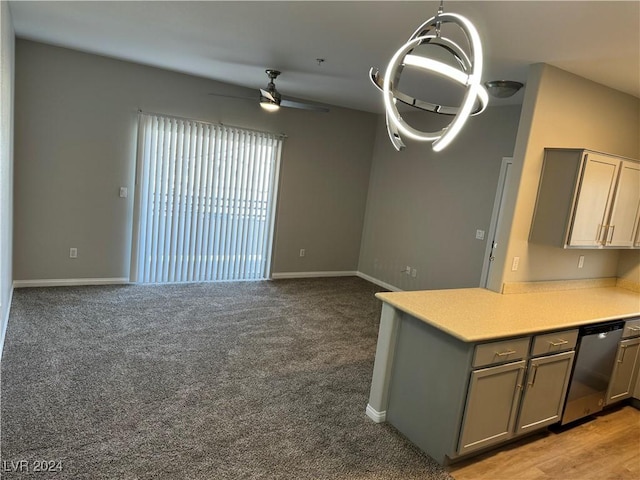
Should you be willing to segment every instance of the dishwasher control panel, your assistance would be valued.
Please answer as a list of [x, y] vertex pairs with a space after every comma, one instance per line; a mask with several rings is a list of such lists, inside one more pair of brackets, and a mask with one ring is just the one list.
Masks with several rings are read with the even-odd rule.
[[635, 319], [630, 319], [625, 322], [624, 327], [622, 338], [630, 338], [640, 336], [640, 318], [633, 318]]

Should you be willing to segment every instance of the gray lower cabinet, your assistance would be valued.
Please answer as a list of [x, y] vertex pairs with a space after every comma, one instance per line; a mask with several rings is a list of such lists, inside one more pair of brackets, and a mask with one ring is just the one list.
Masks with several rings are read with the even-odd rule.
[[520, 435], [559, 422], [571, 371], [578, 329], [544, 332], [534, 336], [516, 337], [481, 343], [464, 342], [408, 314], [402, 314], [398, 325], [389, 380], [386, 419], [412, 442], [441, 464], [502, 444]]
[[526, 381], [517, 423], [516, 435], [556, 423], [560, 420], [568, 386], [575, 352], [570, 351], [562, 353], [531, 359], [528, 364]]
[[525, 368], [525, 360], [472, 371], [458, 449], [460, 455], [501, 442], [513, 436], [515, 421], [517, 414]]
[[609, 404], [631, 397], [633, 393], [636, 377], [638, 373], [639, 356], [640, 348], [640, 337], [621, 341], [619, 345], [617, 355], [608, 390], [606, 403]]
[[[558, 422], [561, 417], [575, 355], [574, 348], [579, 331], [576, 329], [539, 335], [532, 339], [531, 358], [525, 360], [529, 353], [530, 338], [526, 337], [477, 345], [472, 366], [476, 368], [471, 373], [457, 451], [460, 456], [470, 452], [500, 443], [511, 438]], [[478, 368], [511, 356], [515, 356], [513, 361], [499, 365]]]

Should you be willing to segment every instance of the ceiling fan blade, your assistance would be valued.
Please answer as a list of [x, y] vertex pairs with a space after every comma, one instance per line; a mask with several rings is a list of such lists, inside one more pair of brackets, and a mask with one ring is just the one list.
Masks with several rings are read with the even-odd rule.
[[254, 101], [258, 100], [257, 96], [255, 95], [240, 96], [234, 95], [223, 94], [213, 93], [208, 93], [209, 96], [213, 96], [227, 98], [239, 99], [246, 100], [250, 100]]
[[330, 111], [328, 107], [321, 105], [315, 104], [305, 103], [284, 99], [282, 99], [279, 106], [284, 107], [302, 109], [319, 112], [326, 113]]
[[262, 96], [275, 103], [277, 103], [277, 102], [276, 98], [272, 95], [272, 93], [266, 90], [262, 89], [260, 89], [260, 92]]

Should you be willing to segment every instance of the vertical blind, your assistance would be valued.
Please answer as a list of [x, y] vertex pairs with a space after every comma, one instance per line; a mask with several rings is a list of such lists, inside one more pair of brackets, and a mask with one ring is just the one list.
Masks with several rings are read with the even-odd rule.
[[135, 282], [150, 283], [264, 279], [269, 275], [274, 225], [274, 217], [282, 139], [277, 135], [185, 119], [140, 113], [139, 119], [137, 193], [136, 199], [138, 218], [137, 239], [134, 243], [134, 259], [132, 263], [132, 277]]

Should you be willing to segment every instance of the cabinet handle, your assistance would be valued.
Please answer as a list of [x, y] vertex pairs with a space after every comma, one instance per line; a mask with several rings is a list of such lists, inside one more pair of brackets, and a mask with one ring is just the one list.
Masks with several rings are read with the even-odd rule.
[[522, 389], [523, 387], [523, 383], [525, 367], [523, 366], [521, 367], [519, 367], [518, 377], [517, 382], [517, 386], [516, 384], [517, 389]]
[[529, 387], [533, 387], [537, 374], [538, 365], [537, 364], [533, 364], [532, 367], [533, 367], [533, 371], [532, 378], [529, 383], [528, 382]]
[[549, 341], [551, 342], [549, 342], [551, 346], [557, 347], [558, 346], [564, 345], [569, 343], [568, 340], [561, 340], [557, 342]]
[[620, 357], [617, 362], [618, 363], [623, 363], [627, 345], [621, 345], [620, 348], [621, 349], [621, 353]]
[[615, 228], [615, 225], [609, 225], [608, 228], [610, 228], [611, 235], [609, 237], [609, 232], [607, 232], [607, 238], [606, 243], [612, 244], [610, 243], [612, 242]]
[[507, 351], [499, 353], [497, 352], [495, 352], [495, 355], [501, 357], [511, 355], [517, 352], [514, 350], [507, 350]]

